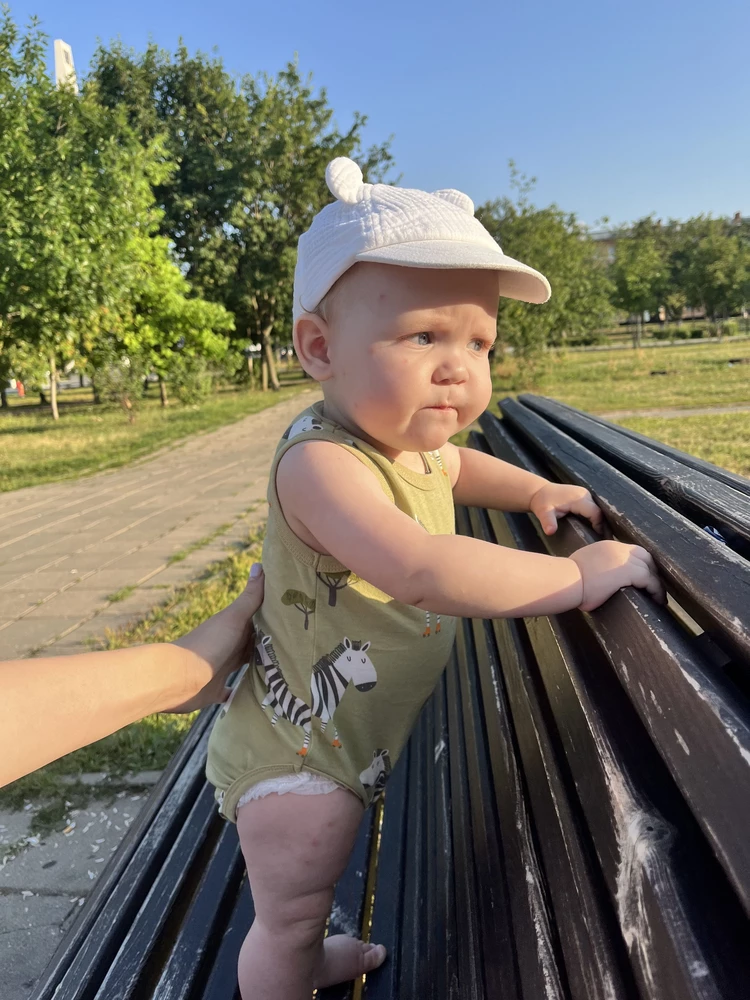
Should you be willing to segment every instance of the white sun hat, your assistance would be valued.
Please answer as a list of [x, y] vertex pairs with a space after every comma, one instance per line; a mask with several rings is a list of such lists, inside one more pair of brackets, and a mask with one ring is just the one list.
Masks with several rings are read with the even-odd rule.
[[300, 237], [295, 271], [293, 313], [294, 324], [303, 313], [313, 311], [333, 285], [355, 262], [366, 261], [413, 267], [456, 269], [486, 269], [500, 272], [500, 295], [532, 303], [544, 303], [551, 295], [548, 279], [531, 267], [505, 255], [496, 241], [475, 217], [473, 201], [460, 191], [450, 189], [428, 192], [382, 184], [364, 184], [361, 168], [351, 158], [339, 157], [329, 163], [326, 170], [326, 182], [336, 201], [323, 208], [315, 217], [308, 231]]

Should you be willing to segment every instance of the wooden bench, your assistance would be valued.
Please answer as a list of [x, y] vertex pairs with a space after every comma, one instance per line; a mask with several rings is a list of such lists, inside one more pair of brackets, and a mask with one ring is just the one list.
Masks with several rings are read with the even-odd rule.
[[[349, 985], [319, 992], [320, 1000], [441, 1000], [739, 1000], [747, 997], [750, 976], [750, 564], [747, 560], [750, 482], [552, 401], [528, 395], [501, 403], [502, 421], [487, 412], [469, 444], [546, 476], [589, 486], [618, 537], [646, 546], [656, 556], [670, 592], [670, 609], [659, 608], [640, 591], [625, 589], [592, 614], [573, 612], [548, 618], [461, 622], [452, 659], [388, 784], [384, 802], [365, 816], [350, 867], [337, 888], [329, 931], [367, 934], [389, 947], [389, 961], [360, 988]], [[254, 916], [235, 828], [219, 819], [203, 768], [214, 708], [199, 717], [37, 985], [34, 1000], [236, 1000], [236, 955]], [[457, 529], [492, 543], [564, 556], [595, 538], [587, 524], [571, 517], [548, 539], [527, 515], [458, 509]]]

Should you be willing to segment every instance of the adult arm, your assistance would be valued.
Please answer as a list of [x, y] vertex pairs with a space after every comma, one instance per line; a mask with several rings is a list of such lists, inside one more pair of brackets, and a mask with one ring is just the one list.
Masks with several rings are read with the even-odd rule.
[[146, 716], [158, 712], [190, 712], [224, 700], [229, 695], [225, 680], [248, 659], [252, 636], [252, 617], [263, 601], [263, 576], [259, 564], [243, 592], [233, 603], [175, 642], [143, 645], [125, 649], [64, 656], [7, 661], [0, 665], [0, 787], [66, 754], [98, 740]]

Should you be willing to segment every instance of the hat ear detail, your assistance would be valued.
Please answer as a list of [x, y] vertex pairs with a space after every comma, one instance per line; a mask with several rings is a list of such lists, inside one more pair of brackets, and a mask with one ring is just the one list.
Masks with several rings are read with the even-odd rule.
[[364, 199], [366, 185], [363, 182], [362, 170], [356, 162], [347, 157], [338, 157], [331, 161], [326, 168], [326, 182], [329, 189], [336, 199], [347, 204], [356, 204]]
[[464, 193], [455, 189], [440, 189], [431, 193], [435, 196], [454, 205], [473, 216], [475, 208], [472, 200]]

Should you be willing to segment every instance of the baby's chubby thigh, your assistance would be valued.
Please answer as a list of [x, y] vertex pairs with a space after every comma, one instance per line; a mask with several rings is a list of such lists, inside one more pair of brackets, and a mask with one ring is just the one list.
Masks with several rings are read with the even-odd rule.
[[237, 830], [247, 869], [257, 920], [269, 931], [294, 935], [298, 946], [309, 946], [322, 936], [332, 903], [334, 886], [345, 870], [363, 814], [363, 806], [357, 796], [343, 788], [326, 794], [304, 795], [289, 793], [281, 795], [273, 794], [246, 803], [237, 812]]

